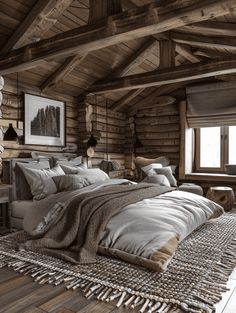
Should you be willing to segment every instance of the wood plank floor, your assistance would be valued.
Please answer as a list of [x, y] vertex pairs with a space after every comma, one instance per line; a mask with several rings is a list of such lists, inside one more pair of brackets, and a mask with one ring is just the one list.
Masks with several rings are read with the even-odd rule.
[[[21, 275], [7, 268], [2, 268], [0, 271], [0, 313], [43, 313], [47, 312], [58, 313], [119, 313], [134, 312], [131, 310], [122, 308], [115, 308], [113, 304], [101, 302], [94, 300], [87, 300], [80, 291], [76, 291], [66, 290], [64, 286], [39, 285], [29, 277]], [[236, 313], [236, 268], [230, 278], [228, 284], [229, 290], [223, 297], [222, 301], [217, 306], [216, 313]]]

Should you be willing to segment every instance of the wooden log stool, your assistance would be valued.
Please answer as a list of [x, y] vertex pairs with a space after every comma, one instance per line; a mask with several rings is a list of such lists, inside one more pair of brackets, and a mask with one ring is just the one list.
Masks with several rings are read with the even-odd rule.
[[216, 187], [210, 187], [207, 193], [206, 197], [211, 200], [219, 204], [227, 211], [231, 210], [234, 204], [235, 198], [233, 190], [229, 187], [218, 186]]

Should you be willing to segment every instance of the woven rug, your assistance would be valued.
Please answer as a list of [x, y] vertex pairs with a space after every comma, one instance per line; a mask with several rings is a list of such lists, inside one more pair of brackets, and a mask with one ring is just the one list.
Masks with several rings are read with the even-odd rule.
[[96, 264], [88, 265], [72, 265], [61, 260], [32, 251], [16, 251], [16, 243], [26, 240], [26, 235], [23, 231], [8, 235], [0, 238], [0, 267], [8, 266], [14, 270], [25, 275], [30, 275], [40, 284], [50, 283], [56, 285], [64, 283], [68, 289], [75, 289], [79, 288], [83, 290], [87, 298], [95, 297], [99, 300], [109, 302], [114, 301], [117, 307], [123, 305], [129, 308], [136, 308], [142, 313], [146, 312], [151, 313], [157, 312], [162, 313], [173, 312], [179, 308], [189, 312], [213, 312], [215, 303], [220, 301], [222, 293], [226, 291], [226, 283], [230, 274], [236, 265], [236, 214], [225, 213], [222, 217], [208, 222], [189, 235], [180, 245], [166, 272], [158, 273], [114, 259], [98, 255]]

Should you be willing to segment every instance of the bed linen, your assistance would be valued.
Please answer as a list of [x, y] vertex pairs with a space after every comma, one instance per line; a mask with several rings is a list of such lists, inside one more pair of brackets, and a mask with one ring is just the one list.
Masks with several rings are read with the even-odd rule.
[[[154, 185], [157, 190], [156, 196], [140, 198], [140, 201], [131, 202], [127, 205], [120, 208], [117, 212], [116, 208], [109, 217], [109, 221], [105, 221], [103, 231], [97, 232], [99, 246], [94, 249], [101, 253], [114, 256], [135, 264], [141, 265], [156, 271], [164, 271], [174, 254], [179, 242], [208, 219], [220, 216], [223, 212], [222, 207], [211, 201], [200, 196], [184, 192], [174, 191], [170, 188], [162, 186]], [[67, 240], [65, 242], [65, 233], [61, 232], [61, 238], [57, 226], [54, 230], [52, 224], [56, 225], [62, 216], [60, 212], [66, 212], [78, 195], [84, 194], [84, 199], [100, 192], [104, 197], [109, 193], [107, 189], [109, 185], [117, 185], [128, 183], [126, 180], [117, 180], [98, 184], [94, 184], [77, 191], [67, 192], [58, 194], [57, 203], [53, 207], [44, 203], [43, 215], [41, 210], [35, 210], [26, 216], [24, 224], [26, 229], [36, 238], [41, 237], [46, 240], [37, 239], [27, 242], [24, 248], [28, 249], [33, 248], [51, 248], [49, 253], [59, 254], [56, 249], [64, 249], [70, 250], [74, 259], [75, 252], [79, 254], [83, 247], [73, 245], [81, 234], [79, 228], [77, 238], [71, 238], [69, 245]], [[55, 218], [56, 223], [51, 223], [50, 216]], [[49, 238], [53, 234], [56, 228], [56, 234], [55, 238]], [[153, 184], [142, 184], [149, 185], [151, 189]], [[85, 262], [90, 262], [89, 257]], [[112, 207], [112, 201], [108, 204]], [[77, 223], [74, 227], [80, 227]]]

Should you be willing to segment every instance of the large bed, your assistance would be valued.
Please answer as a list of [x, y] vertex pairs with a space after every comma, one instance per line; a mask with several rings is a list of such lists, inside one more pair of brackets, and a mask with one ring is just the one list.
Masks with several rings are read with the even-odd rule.
[[[12, 161], [12, 181], [14, 185], [13, 198], [11, 205], [11, 222], [13, 227], [22, 228], [30, 234], [31, 238], [21, 247], [25, 249], [40, 249], [45, 252], [73, 263], [92, 263], [96, 261], [95, 256], [99, 253], [112, 256], [134, 264], [141, 265], [156, 271], [164, 271], [174, 254], [179, 243], [195, 229], [210, 219], [220, 216], [223, 212], [222, 207], [207, 199], [195, 194], [179, 191], [175, 188], [158, 184], [143, 183], [137, 184], [124, 179], [109, 179], [105, 173], [98, 169], [86, 169], [82, 162], [78, 164], [58, 162], [56, 169], [48, 169], [48, 160], [16, 159]], [[54, 176], [47, 178], [46, 188], [33, 198], [25, 199], [22, 193], [27, 188], [32, 191], [32, 187], [38, 183], [32, 175], [40, 171], [54, 171]], [[55, 183], [57, 190], [52, 190], [51, 181]], [[62, 167], [65, 172], [61, 174]]]

